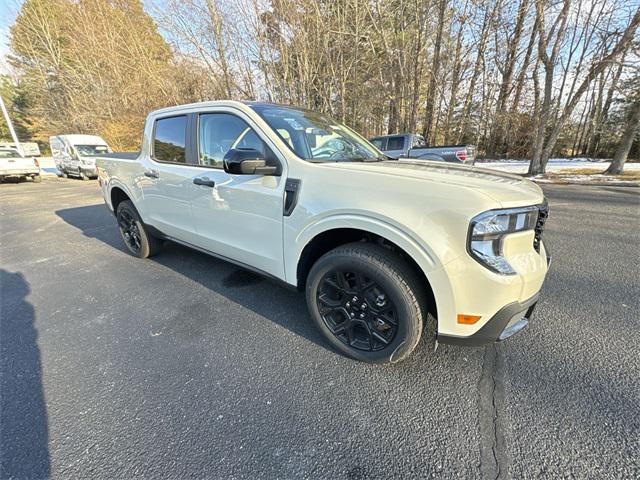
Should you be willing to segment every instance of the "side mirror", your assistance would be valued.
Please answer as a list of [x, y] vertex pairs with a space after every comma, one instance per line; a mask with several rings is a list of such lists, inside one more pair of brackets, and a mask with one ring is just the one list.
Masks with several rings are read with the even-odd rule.
[[254, 175], [272, 175], [277, 173], [277, 166], [268, 166], [265, 156], [257, 150], [253, 149], [243, 149], [239, 148], [229, 150], [223, 159], [224, 169], [227, 173], [233, 174]]

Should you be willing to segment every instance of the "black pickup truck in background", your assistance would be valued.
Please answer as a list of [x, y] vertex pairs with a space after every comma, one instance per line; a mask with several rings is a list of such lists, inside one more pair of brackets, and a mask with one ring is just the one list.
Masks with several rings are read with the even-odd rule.
[[390, 157], [395, 158], [413, 158], [417, 159], [441, 161], [473, 165], [475, 161], [475, 147], [472, 145], [450, 145], [427, 147], [424, 139], [421, 135], [415, 134], [398, 134], [394, 135], [378, 136], [370, 139], [370, 142]]

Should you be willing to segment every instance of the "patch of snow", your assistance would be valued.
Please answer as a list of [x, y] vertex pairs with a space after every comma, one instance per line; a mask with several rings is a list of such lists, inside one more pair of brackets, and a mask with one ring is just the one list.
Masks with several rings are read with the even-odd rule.
[[[582, 158], [572, 158], [568, 159], [550, 159], [547, 165], [546, 173], [561, 173], [563, 169], [575, 168], [586, 169], [604, 172], [610, 163], [610, 160], [594, 160]], [[527, 173], [530, 161], [528, 160], [515, 160], [509, 159], [502, 161], [476, 162], [475, 167], [492, 169], [512, 173]], [[625, 163], [624, 171], [640, 171], [640, 163]]]

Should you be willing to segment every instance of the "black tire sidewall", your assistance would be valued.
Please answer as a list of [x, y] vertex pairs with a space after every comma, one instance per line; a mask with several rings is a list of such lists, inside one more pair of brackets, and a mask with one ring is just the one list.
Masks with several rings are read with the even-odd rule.
[[[123, 242], [126, 247], [128, 252], [132, 255], [139, 258], [145, 258], [149, 256], [149, 246], [148, 235], [145, 230], [140, 217], [132, 203], [129, 201], [122, 201], [117, 208], [116, 219], [118, 222], [118, 229]], [[122, 229], [119, 224], [119, 219], [121, 212], [126, 210], [134, 219], [137, 226], [140, 238], [140, 248], [137, 252], [131, 248], [129, 244], [126, 241]]]
[[[372, 363], [389, 363], [394, 361], [394, 357], [403, 358], [403, 355], [396, 355], [407, 344], [411, 345], [416, 342], [407, 337], [416, 329], [410, 327], [409, 323], [421, 321], [416, 318], [416, 313], [412, 307], [412, 303], [401, 286], [397, 283], [376, 264], [347, 254], [324, 256], [312, 267], [309, 275], [306, 290], [306, 299], [311, 316], [314, 322], [333, 347], [350, 357], [362, 361]], [[337, 268], [349, 271], [360, 271], [379, 284], [382, 289], [389, 295], [396, 309], [398, 316], [398, 330], [390, 345], [379, 351], [368, 352], [347, 346], [334, 335], [325, 324], [320, 314], [316, 299], [316, 295], [321, 279], [330, 271]]]

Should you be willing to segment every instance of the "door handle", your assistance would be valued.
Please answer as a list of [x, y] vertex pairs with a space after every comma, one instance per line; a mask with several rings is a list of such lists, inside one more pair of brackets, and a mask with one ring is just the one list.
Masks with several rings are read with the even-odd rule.
[[151, 178], [159, 178], [159, 172], [156, 170], [146, 170], [144, 173], [145, 176]]
[[195, 177], [192, 182], [196, 185], [206, 186], [210, 187], [214, 187], [215, 185], [215, 181], [211, 180], [207, 177]]

